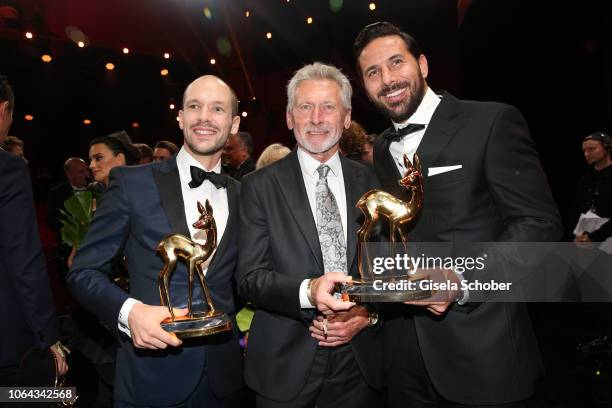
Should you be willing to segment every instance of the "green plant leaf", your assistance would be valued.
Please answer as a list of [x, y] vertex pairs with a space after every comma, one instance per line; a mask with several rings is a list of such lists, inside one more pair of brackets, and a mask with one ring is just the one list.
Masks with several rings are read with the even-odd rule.
[[87, 220], [90, 207], [88, 207], [86, 202], [87, 200], [86, 194], [89, 195], [89, 200], [91, 200], [91, 193], [87, 192], [81, 193], [75, 193], [63, 203], [66, 211], [79, 220]]
[[78, 248], [82, 242], [90, 225], [93, 215], [92, 207], [94, 196], [90, 191], [78, 192], [74, 194], [64, 202], [65, 211], [60, 209], [60, 212], [64, 219], [61, 220], [63, 224], [61, 231], [63, 243]]
[[62, 220], [64, 224], [61, 230], [62, 239], [63, 243], [77, 248], [80, 243], [78, 234], [76, 226], [72, 224], [67, 223], [66, 221]]
[[236, 319], [239, 330], [242, 332], [249, 331], [254, 314], [254, 310], [252, 307], [246, 306], [240, 310], [236, 316]]

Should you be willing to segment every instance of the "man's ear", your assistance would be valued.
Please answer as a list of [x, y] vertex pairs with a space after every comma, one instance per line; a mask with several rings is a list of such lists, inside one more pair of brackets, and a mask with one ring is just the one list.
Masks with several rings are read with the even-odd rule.
[[418, 62], [421, 73], [423, 78], [427, 78], [428, 74], [428, 63], [426, 58], [424, 54], [421, 54], [418, 59]]
[[183, 110], [179, 110], [178, 115], [178, 121], [179, 127], [182, 131], [184, 129], [183, 118]]
[[[232, 120], [232, 124], [230, 132], [232, 134], [237, 134], [239, 129], [240, 120], [240, 116], [236, 115]], [[229, 137], [228, 140], [229, 142]]]
[[288, 112], [286, 112], [286, 120], [287, 126], [289, 130], [293, 130], [294, 126], [292, 115]]
[[351, 123], [351, 110], [347, 110], [347, 113], [345, 114], [344, 123], [344, 128], [347, 129], [350, 127]]
[[2, 101], [4, 102], [0, 102], [0, 116], [3, 116], [8, 114], [12, 112], [11, 111], [9, 107], [9, 102], [7, 101]]

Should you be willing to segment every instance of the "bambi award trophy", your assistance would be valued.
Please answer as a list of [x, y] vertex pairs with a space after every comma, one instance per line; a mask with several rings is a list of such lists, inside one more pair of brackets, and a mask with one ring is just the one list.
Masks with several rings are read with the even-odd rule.
[[[428, 276], [416, 271], [409, 272], [405, 270], [393, 270], [378, 274], [373, 270], [369, 250], [366, 244], [369, 240], [374, 226], [382, 215], [389, 221], [390, 245], [391, 250], [397, 248], [396, 241], [396, 233], [401, 238], [401, 249], [405, 254], [408, 249], [408, 237], [403, 230], [403, 225], [408, 223], [414, 219], [420, 211], [423, 204], [423, 179], [419, 157], [414, 154], [414, 166], [405, 154], [403, 158], [406, 171], [403, 178], [399, 180], [399, 184], [411, 192], [411, 198], [407, 203], [382, 190], [370, 190], [361, 197], [356, 206], [365, 214], [365, 220], [357, 233], [358, 237], [357, 258], [360, 280], [354, 280], [343, 285], [340, 291], [343, 299], [357, 303], [400, 302], [422, 300], [432, 296], [432, 291], [421, 287], [418, 282], [428, 280]], [[364, 267], [364, 257], [367, 265], [367, 271]]]
[[[201, 217], [194, 223], [192, 227], [205, 231], [205, 243], [200, 244], [185, 236], [178, 234], [170, 234], [158, 244], [157, 251], [164, 261], [164, 265], [158, 276], [158, 280], [161, 302], [161, 306], [167, 306], [171, 316], [162, 321], [161, 325], [163, 329], [174, 334], [179, 338], [185, 338], [207, 336], [231, 330], [232, 324], [228, 316], [222, 311], [215, 309], [204, 276], [203, 264], [212, 256], [217, 244], [217, 232], [212, 207], [207, 199], [204, 207], [199, 201], [197, 205]], [[180, 317], [175, 317], [169, 295], [169, 284], [171, 275], [179, 258], [188, 265], [188, 314]], [[193, 312], [193, 280], [196, 272], [202, 289], [203, 296], [208, 305], [208, 312]]]

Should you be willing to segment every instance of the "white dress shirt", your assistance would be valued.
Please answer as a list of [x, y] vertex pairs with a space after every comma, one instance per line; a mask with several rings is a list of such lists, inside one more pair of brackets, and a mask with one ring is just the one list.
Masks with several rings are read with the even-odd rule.
[[[316, 213], [316, 184], [319, 178], [317, 169], [321, 164], [325, 164], [329, 166], [330, 170], [327, 176], [328, 185], [336, 200], [340, 214], [342, 223], [345, 242], [347, 241], [347, 212], [346, 193], [341, 163], [338, 151], [325, 163], [320, 162], [298, 147], [297, 151], [297, 155], [309, 203], [315, 224], [317, 224]], [[307, 285], [310, 279], [305, 279], [300, 286], [300, 302], [302, 308], [314, 308], [308, 299], [307, 292]]]
[[400, 173], [404, 174], [406, 170], [403, 161], [403, 155], [406, 154], [413, 163], [413, 157], [419, 146], [431, 119], [435, 111], [441, 100], [428, 86], [426, 92], [416, 111], [404, 123], [397, 123], [393, 122], [393, 126], [398, 130], [403, 128], [410, 124], [420, 124], [425, 125], [424, 129], [417, 131], [405, 136], [401, 140], [390, 143], [389, 150]]
[[[206, 171], [221, 172], [221, 159], [213, 169], [206, 169], [190, 154], [182, 147], [176, 157], [184, 206], [184, 210], [191, 238], [198, 243], [204, 243], [205, 239], [205, 232], [194, 228], [192, 224], [199, 219], [200, 215], [197, 206], [198, 200], [203, 206], [208, 198], [213, 209], [213, 213], [217, 229], [217, 244], [221, 241], [226, 228], [229, 215], [229, 207], [227, 197], [227, 189], [223, 188], [217, 189], [209, 180], [205, 180], [199, 187], [192, 188], [188, 185], [191, 180], [190, 166], [194, 166]], [[137, 299], [129, 298], [123, 304], [118, 317], [119, 322], [118, 326], [120, 330], [131, 337], [131, 334], [128, 323], [128, 316], [131, 309], [135, 303], [141, 303]], [[202, 271], [206, 274], [207, 270]]]
[[[425, 125], [425, 128], [405, 136], [401, 140], [390, 143], [389, 150], [394, 161], [401, 175], [403, 175], [406, 171], [403, 160], [403, 155], [406, 154], [413, 164], [415, 162], [413, 157], [417, 150], [427, 129], [436, 109], [441, 101], [441, 98], [432, 91], [428, 86], [426, 92], [416, 111], [403, 123], [392, 123], [396, 130], [402, 129], [410, 124], [420, 124]], [[469, 293], [466, 289], [460, 296], [458, 302], [461, 306], [469, 300]], [[464, 278], [461, 272], [454, 271], [460, 281]]]
[[208, 198], [213, 209], [213, 213], [217, 229], [217, 244], [221, 241], [226, 228], [229, 211], [226, 188], [217, 189], [209, 180], [205, 180], [201, 185], [196, 188], [192, 188], [188, 185], [191, 180], [190, 166], [194, 166], [206, 171], [211, 171], [217, 173], [221, 173], [221, 159], [213, 169], [206, 169], [192, 156], [182, 147], [176, 157], [179, 174], [184, 205], [185, 214], [191, 237], [195, 242], [204, 243], [205, 239], [205, 232], [194, 228], [192, 224], [198, 220], [200, 216], [197, 206], [198, 200], [203, 206]]

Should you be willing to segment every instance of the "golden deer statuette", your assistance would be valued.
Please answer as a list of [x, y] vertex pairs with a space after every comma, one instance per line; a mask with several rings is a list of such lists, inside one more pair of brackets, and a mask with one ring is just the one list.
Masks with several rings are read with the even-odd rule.
[[[162, 322], [162, 328], [174, 332], [180, 337], [192, 337], [212, 334], [231, 329], [231, 322], [224, 313], [215, 309], [206, 282], [203, 265], [212, 255], [216, 248], [217, 242], [217, 234], [216, 225], [213, 215], [213, 209], [207, 199], [204, 206], [199, 202], [197, 203], [200, 217], [193, 225], [194, 228], [205, 231], [205, 241], [202, 245], [189, 238], [179, 234], [170, 234], [158, 244], [157, 250], [164, 261], [164, 265], [158, 276], [161, 304], [168, 307], [171, 317]], [[176, 318], [172, 306], [169, 294], [169, 280], [179, 258], [188, 265], [188, 312], [187, 316]], [[193, 282], [196, 272], [209, 310], [205, 313], [194, 314], [193, 309]]]
[[403, 230], [403, 225], [408, 223], [416, 217], [423, 204], [423, 179], [419, 157], [414, 154], [414, 166], [404, 153], [403, 159], [406, 170], [403, 178], [399, 180], [399, 184], [411, 192], [411, 197], [409, 201], [405, 202], [382, 190], [372, 190], [366, 193], [361, 197], [356, 206], [364, 213], [365, 219], [361, 227], [358, 231], [358, 240], [357, 257], [359, 264], [359, 271], [362, 281], [365, 279], [362, 263], [362, 250], [363, 243], [368, 242], [375, 224], [381, 216], [386, 217], [389, 223], [390, 237], [390, 242], [396, 242], [396, 233], [400, 236], [401, 242], [407, 242], [407, 236]]

